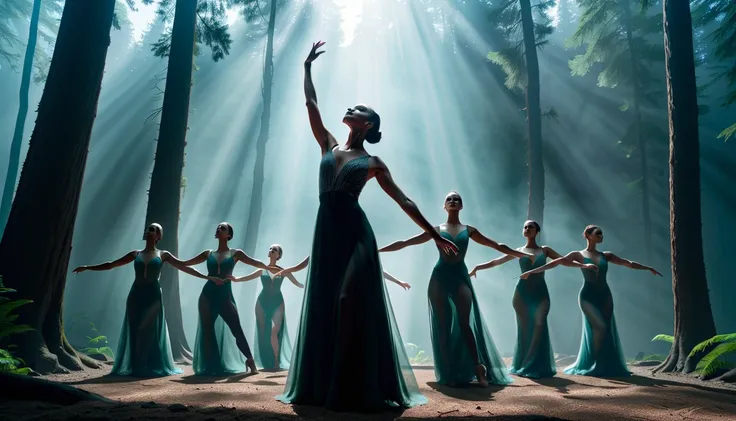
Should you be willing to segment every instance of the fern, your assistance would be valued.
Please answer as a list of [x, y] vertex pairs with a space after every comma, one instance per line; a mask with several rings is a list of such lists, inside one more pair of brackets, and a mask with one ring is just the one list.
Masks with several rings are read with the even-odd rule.
[[670, 344], [674, 343], [674, 336], [665, 334], [658, 334], [660, 335], [656, 335], [651, 341], [653, 342], [656, 341], [660, 341], [670, 343]]
[[711, 375], [719, 369], [729, 367], [731, 366], [731, 364], [720, 359], [721, 357], [731, 353], [736, 353], [736, 342], [732, 341], [733, 342], [725, 342], [720, 344], [714, 349], [700, 360], [696, 367], [696, 371], [700, 372], [702, 375], [707, 376]]
[[718, 136], [718, 138], [724, 138], [724, 142], [728, 141], [732, 136], [736, 136], [736, 123], [723, 130]]
[[688, 357], [693, 357], [696, 353], [701, 352], [713, 345], [725, 342], [736, 342], [736, 333], [717, 335], [711, 338], [696, 345], [690, 353]]

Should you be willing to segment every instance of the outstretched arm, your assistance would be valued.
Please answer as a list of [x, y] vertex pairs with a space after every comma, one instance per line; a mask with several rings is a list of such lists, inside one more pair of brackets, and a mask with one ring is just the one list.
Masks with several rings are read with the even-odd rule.
[[308, 266], [310, 258], [310, 256], [308, 256], [303, 259], [303, 261], [296, 265], [289, 268], [284, 269], [275, 274], [277, 275], [275, 276], [289, 276], [286, 274], [293, 273], [294, 273], [302, 270]]
[[117, 260], [111, 261], [96, 265], [86, 266], [82, 266], [78, 267], [73, 270], [74, 273], [78, 273], [83, 272], [88, 270], [97, 271], [105, 271], [125, 265], [133, 262], [138, 252], [136, 251], [131, 251], [125, 255]]
[[234, 251], [233, 257], [236, 262], [240, 261], [248, 265], [264, 270], [268, 270], [268, 266], [261, 261], [253, 258], [249, 256], [239, 249]]
[[162, 261], [169, 264], [173, 267], [183, 272], [193, 276], [201, 279], [212, 280], [219, 284], [224, 283], [222, 279], [215, 277], [211, 277], [203, 274], [197, 270], [193, 268], [186, 266], [184, 261], [180, 260], [167, 251], [161, 251], [161, 257]]
[[579, 262], [569, 257], [574, 253], [570, 253], [566, 256], [562, 256], [554, 250], [546, 246], [542, 246], [546, 256], [554, 260], [562, 259], [559, 264], [568, 267], [575, 267], [583, 269], [590, 268], [583, 263]]
[[603, 254], [607, 261], [614, 264], [618, 265], [623, 266], [637, 270], [646, 270], [650, 271], [653, 275], [663, 276], [660, 272], [649, 266], [644, 265], [637, 262], [628, 260], [617, 256], [610, 252], [604, 252]]
[[468, 229], [470, 233], [470, 238], [479, 244], [492, 248], [504, 254], [512, 256], [518, 258], [529, 257], [533, 257], [533, 255], [516, 250], [511, 248], [505, 244], [499, 243], [486, 237], [475, 228], [470, 226], [469, 225]]
[[402, 209], [406, 214], [436, 242], [443, 252], [447, 253], [451, 252], [456, 254], [458, 250], [456, 245], [452, 242], [442, 237], [426, 219], [421, 213], [415, 203], [407, 197], [394, 181], [385, 163], [379, 157], [372, 157], [376, 165], [373, 169], [376, 179], [381, 187]]
[[[526, 279], [530, 275], [543, 272], [547, 270], [555, 267], [559, 265], [564, 261], [574, 261], [582, 264], [583, 258], [580, 252], [574, 251], [576, 252], [569, 252], [566, 256], [558, 258], [539, 267], [523, 273], [521, 276], [522, 279]], [[598, 269], [597, 266], [590, 264], [583, 264], [582, 267], [587, 269], [596, 270]]]
[[428, 241], [432, 238], [430, 234], [425, 231], [406, 240], [402, 240], [394, 242], [390, 244], [379, 249], [379, 252], [391, 252], [400, 250], [406, 247], [415, 245], [422, 244]]
[[287, 273], [286, 276], [296, 287], [300, 288], [304, 288], [304, 285], [297, 281], [295, 277], [291, 274], [293, 273]]
[[325, 51], [317, 51], [324, 43], [320, 41], [313, 44], [309, 55], [304, 64], [305, 75], [304, 78], [304, 90], [311, 129], [315, 138], [321, 147], [323, 155], [334, 147], [337, 143], [334, 137], [324, 126], [318, 106], [316, 91], [312, 80], [311, 69], [312, 62]]
[[202, 263], [206, 261], [209, 255], [209, 251], [205, 250], [190, 259], [182, 261], [177, 259], [177, 261], [186, 266], [191, 266], [196, 265]]
[[398, 285], [404, 289], [407, 290], [411, 288], [410, 284], [401, 281], [393, 276], [389, 273], [385, 271], [383, 271], [383, 275], [385, 279]]
[[232, 275], [228, 275], [227, 278], [232, 281], [235, 282], [246, 282], [260, 277], [262, 273], [262, 269], [258, 269], [250, 274], [242, 277], [236, 277]]
[[475, 266], [468, 275], [472, 277], [476, 276], [478, 271], [492, 268], [503, 264], [514, 259], [514, 256], [508, 255], [503, 256], [495, 259]]

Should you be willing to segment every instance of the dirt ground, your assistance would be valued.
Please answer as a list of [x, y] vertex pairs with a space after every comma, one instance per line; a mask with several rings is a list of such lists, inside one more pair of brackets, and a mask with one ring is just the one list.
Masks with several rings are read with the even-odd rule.
[[0, 402], [0, 420], [157, 420], [161, 419], [200, 420], [290, 420], [301, 418], [324, 420], [364, 419], [369, 420], [466, 418], [501, 420], [653, 420], [658, 421], [681, 420], [736, 420], [736, 387], [672, 375], [651, 375], [649, 369], [634, 367], [635, 376], [624, 379], [605, 379], [560, 375], [552, 379], [532, 380], [515, 377], [511, 386], [483, 388], [475, 387], [456, 389], [442, 387], [434, 383], [433, 371], [427, 367], [414, 370], [422, 391], [429, 400], [429, 404], [400, 412], [366, 415], [335, 413], [312, 407], [293, 407], [274, 400], [274, 396], [282, 392], [287, 372], [264, 372], [254, 375], [240, 375], [227, 378], [209, 378], [193, 377], [191, 367], [185, 367], [184, 375], [155, 379], [115, 379], [102, 377], [110, 369], [51, 376], [46, 378], [67, 383], [112, 399], [115, 403], [86, 403], [63, 407], [41, 402]]

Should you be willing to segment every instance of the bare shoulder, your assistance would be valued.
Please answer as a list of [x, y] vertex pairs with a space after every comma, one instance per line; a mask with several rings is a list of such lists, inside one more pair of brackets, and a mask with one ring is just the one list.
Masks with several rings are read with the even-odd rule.
[[470, 225], [466, 225], [466, 229], [468, 230], [468, 234], [471, 235], [477, 232], [479, 232], [474, 226]]
[[369, 166], [371, 169], [382, 170], [388, 170], [388, 168], [384, 161], [379, 157], [377, 156], [371, 155], [369, 159]]

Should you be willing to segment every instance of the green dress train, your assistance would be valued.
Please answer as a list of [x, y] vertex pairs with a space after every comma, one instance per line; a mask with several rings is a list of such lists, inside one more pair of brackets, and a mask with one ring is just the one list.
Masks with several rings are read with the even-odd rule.
[[[579, 295], [579, 302], [583, 315], [583, 329], [580, 349], [576, 362], [564, 370], [565, 374], [582, 375], [600, 377], [622, 377], [632, 375], [627, 367], [615, 321], [612, 295], [606, 279], [608, 263], [602, 253], [598, 265], [599, 270], [596, 277], [595, 271], [582, 269], [585, 281]], [[594, 351], [594, 331], [589, 320], [594, 318], [602, 321], [605, 327], [604, 337], [597, 355]], [[592, 259], [585, 257], [584, 262], [595, 264]]]
[[[226, 304], [230, 304], [236, 308], [234, 297], [232, 291], [232, 282], [226, 282], [222, 285], [218, 285], [209, 279], [205, 284], [201, 292], [199, 308], [200, 312], [193, 359], [193, 370], [196, 375], [213, 376], [220, 376], [241, 373], [246, 369], [244, 356], [238, 347], [236, 340], [222, 316], [223, 309]], [[232, 274], [235, 266], [235, 262], [232, 256], [225, 258], [218, 264], [216, 256], [210, 251], [206, 261], [208, 275], [223, 279]]]
[[126, 304], [126, 310], [115, 359], [110, 376], [160, 377], [183, 373], [175, 365], [172, 354], [165, 316], [161, 287], [159, 280], [161, 269], [163, 263], [160, 256], [155, 256], [147, 264], [138, 252], [134, 260], [135, 279], [128, 296]]
[[434, 359], [434, 371], [438, 383], [455, 386], [469, 383], [476, 379], [476, 369], [477, 363], [472, 354], [473, 349], [477, 350], [478, 359], [487, 368], [487, 381], [492, 384], [504, 385], [513, 382], [507, 374], [507, 369], [490, 335], [483, 319], [465, 261], [469, 240], [469, 230], [467, 227], [454, 237], [444, 230], [439, 234], [454, 242], [458, 248], [458, 255], [449, 256], [441, 252], [430, 278], [428, 292], [431, 335]]
[[[519, 278], [516, 287], [513, 300], [517, 323], [517, 341], [514, 356], [508, 372], [518, 376], [532, 378], [553, 377], [556, 373], [556, 367], [551, 344], [547, 318], [550, 308], [550, 297], [543, 273], [533, 274], [526, 279]], [[546, 255], [544, 252], [535, 256], [534, 260], [526, 257], [519, 259], [519, 263], [522, 273], [529, 271], [544, 265], [546, 261]]]
[[420, 392], [401, 339], [385, 285], [375, 237], [371, 227], [358, 202], [359, 195], [367, 181], [369, 170], [369, 156], [363, 156], [349, 160], [338, 173], [333, 153], [330, 149], [321, 159], [319, 177], [319, 208], [316, 221], [308, 277], [305, 285], [304, 298], [290, 369], [284, 393], [276, 398], [284, 403], [321, 406], [334, 410], [365, 412], [396, 407], [410, 407], [428, 402]]
[[256, 363], [264, 369], [288, 369], [291, 357], [291, 345], [287, 329], [285, 309], [282, 309], [281, 320], [277, 338], [279, 350], [279, 356], [277, 362], [271, 341], [274, 314], [284, 305], [284, 299], [281, 290], [284, 278], [280, 276], [273, 278], [264, 270], [260, 276], [262, 289], [257, 299], [256, 309], [259, 304], [264, 316], [262, 321], [258, 321], [258, 312], [256, 312], [256, 338], [254, 352]]

